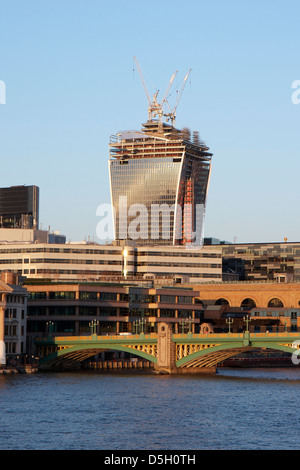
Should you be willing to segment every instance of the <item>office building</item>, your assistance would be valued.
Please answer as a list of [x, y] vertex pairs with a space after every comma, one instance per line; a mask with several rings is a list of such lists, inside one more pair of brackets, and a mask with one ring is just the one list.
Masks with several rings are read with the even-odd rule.
[[39, 188], [36, 186], [23, 186], [15, 186], [4, 188], [0, 188], [0, 228], [19, 229], [39, 229]]
[[112, 205], [114, 209], [114, 230], [115, 240], [133, 240], [139, 245], [201, 245], [202, 241], [203, 223], [210, 172], [212, 155], [207, 147], [198, 137], [197, 132], [191, 139], [190, 131], [186, 129], [181, 131], [168, 124], [153, 120], [148, 120], [140, 131], [121, 132], [111, 137], [110, 148], [109, 169]]
[[119, 244], [101, 245], [87, 243], [83, 244], [67, 243], [63, 244], [35, 243], [11, 243], [0, 245], [0, 272], [9, 270], [17, 274], [34, 279], [49, 279], [61, 281], [100, 281], [104, 279], [114, 282], [129, 280], [154, 280], [164, 282], [169, 284], [222, 281], [222, 268], [221, 247], [207, 247], [187, 249], [179, 246], [162, 246], [148, 247]]
[[156, 332], [157, 324], [161, 321], [166, 321], [172, 323], [174, 332], [181, 332], [183, 328], [194, 332], [198, 331], [201, 320], [202, 308], [196, 301], [199, 292], [191, 288], [173, 287], [143, 287], [135, 285], [100, 283], [76, 283], [36, 282], [31, 284], [29, 280], [26, 285], [29, 294], [28, 303], [28, 352], [34, 352], [34, 339], [39, 336], [58, 335], [70, 336], [87, 335], [91, 333], [91, 322], [97, 322], [96, 334], [143, 333]]
[[300, 280], [300, 242], [286, 242], [280, 243], [256, 243], [219, 245], [222, 250], [223, 276], [223, 280], [232, 280], [231, 276], [236, 275], [238, 276], [237, 280], [244, 281], [266, 281], [291, 282]]

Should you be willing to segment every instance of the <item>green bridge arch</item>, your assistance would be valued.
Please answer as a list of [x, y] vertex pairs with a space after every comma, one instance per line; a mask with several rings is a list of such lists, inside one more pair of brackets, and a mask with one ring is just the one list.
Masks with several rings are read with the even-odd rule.
[[[80, 362], [101, 352], [109, 350], [119, 351], [128, 353], [152, 362], [155, 364], [157, 361], [157, 357], [145, 351], [145, 349], [136, 349], [132, 343], [127, 345], [121, 344], [119, 342], [111, 343], [106, 342], [96, 341], [87, 341], [80, 344], [80, 343], [57, 350], [40, 358], [39, 363], [40, 368], [47, 368], [64, 361], [71, 361]], [[123, 344], [126, 341], [122, 341]]]
[[[290, 347], [274, 341], [255, 341], [247, 339], [238, 344], [236, 341], [223, 343], [216, 346], [212, 346], [202, 350], [197, 351], [182, 358], [176, 361], [176, 366], [180, 368], [183, 367], [194, 366], [197, 364], [201, 366], [205, 361], [200, 361], [203, 359], [211, 358], [210, 366], [216, 365], [224, 360], [235, 356], [245, 352], [257, 349], [277, 350], [278, 351], [292, 354], [296, 352], [298, 348]], [[300, 350], [299, 355], [300, 357]]]

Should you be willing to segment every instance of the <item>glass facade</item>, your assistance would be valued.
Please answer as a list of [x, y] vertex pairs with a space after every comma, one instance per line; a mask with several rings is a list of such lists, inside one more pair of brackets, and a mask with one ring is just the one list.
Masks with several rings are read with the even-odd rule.
[[149, 122], [144, 125], [143, 132], [121, 133], [111, 138], [109, 167], [112, 205], [115, 211], [114, 232], [116, 240], [134, 240], [137, 244], [148, 245], [183, 245], [193, 243], [200, 246], [202, 242], [202, 227], [209, 179], [211, 155], [203, 142], [192, 142], [178, 130], [165, 124], [161, 127], [158, 123]]
[[[118, 215], [116, 218], [116, 233], [120, 235], [116, 238], [126, 239], [128, 238], [135, 239], [135, 234], [139, 234], [139, 239], [146, 243], [149, 239], [155, 241], [161, 238], [169, 243], [173, 240], [173, 223], [174, 214], [173, 210], [167, 211], [165, 215], [169, 217], [170, 222], [163, 223], [162, 218], [158, 218], [158, 214], [154, 205], [160, 205], [165, 204], [171, 209], [175, 208], [180, 162], [174, 163], [172, 158], [143, 158], [128, 160], [126, 166], [123, 162], [116, 160], [111, 162], [110, 166], [111, 170], [111, 177], [113, 201], [113, 205]], [[124, 214], [119, 216], [122, 210], [126, 211], [128, 215]], [[125, 205], [123, 208], [119, 206], [122, 201]]]
[[300, 246], [299, 242], [291, 242], [287, 243], [268, 243], [238, 244], [222, 245], [223, 271], [223, 280], [227, 280], [228, 273], [236, 273], [238, 280], [255, 281], [268, 281], [287, 282], [300, 281]]
[[14, 187], [0, 188], [0, 228], [10, 228], [35, 229], [39, 227], [39, 188], [36, 186], [12, 186]]

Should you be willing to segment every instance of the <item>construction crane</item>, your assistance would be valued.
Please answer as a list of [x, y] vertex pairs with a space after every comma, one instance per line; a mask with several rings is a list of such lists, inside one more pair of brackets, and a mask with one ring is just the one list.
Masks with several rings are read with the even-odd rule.
[[182, 87], [179, 93], [178, 92], [177, 100], [173, 109], [174, 110], [171, 110], [167, 101], [166, 102], [169, 108], [170, 112], [163, 115], [168, 118], [166, 119], [168, 120], [170, 119], [172, 123], [172, 125], [174, 125], [176, 117], [176, 111], [181, 97], [185, 86], [188, 78], [191, 72], [191, 69], [189, 69], [184, 79]]
[[157, 115], [158, 115], [161, 121], [163, 114], [162, 106], [159, 102], [158, 104], [157, 98], [159, 91], [159, 90], [154, 94], [152, 100], [151, 100], [145, 83], [143, 77], [139, 64], [135, 56], [134, 58], [135, 62], [145, 91], [147, 98], [149, 106], [148, 107], [148, 119], [150, 120]]
[[[192, 69], [189, 70], [184, 79], [183, 85], [178, 95], [176, 103], [172, 111], [167, 100], [168, 95], [171, 87], [178, 71], [176, 70], [172, 76], [164, 96], [160, 104], [157, 99], [158, 94], [159, 90], [154, 93], [151, 101], [150, 97], [138, 62], [135, 56], [134, 60], [136, 64], [141, 81], [145, 91], [148, 102], [148, 119], [151, 120], [157, 116], [160, 123], [162, 123], [163, 117], [165, 117], [172, 122], [173, 126], [175, 121], [176, 115], [176, 110], [184, 88], [188, 77]], [[164, 113], [164, 107], [165, 103], [169, 109], [169, 113]]]

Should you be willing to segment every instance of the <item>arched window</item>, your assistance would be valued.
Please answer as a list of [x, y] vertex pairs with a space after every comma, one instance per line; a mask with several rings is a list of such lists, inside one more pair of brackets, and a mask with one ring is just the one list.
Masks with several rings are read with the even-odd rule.
[[241, 308], [250, 309], [257, 307], [256, 306], [256, 304], [253, 299], [249, 298], [247, 298], [243, 300], [241, 304]]
[[278, 308], [282, 308], [283, 306], [283, 304], [281, 300], [277, 298], [274, 298], [270, 300], [268, 304], [268, 307]]
[[216, 305], [229, 305], [229, 304], [228, 300], [224, 299], [225, 298], [221, 298], [217, 300], [215, 304]]
[[204, 308], [204, 303], [201, 299], [197, 298], [195, 298], [195, 304], [197, 304], [197, 308]]

